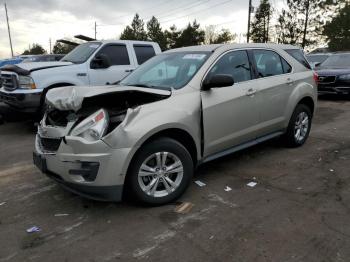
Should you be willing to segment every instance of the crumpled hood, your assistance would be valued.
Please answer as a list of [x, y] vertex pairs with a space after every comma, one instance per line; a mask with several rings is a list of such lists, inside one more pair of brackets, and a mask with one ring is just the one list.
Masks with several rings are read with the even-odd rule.
[[171, 91], [147, 88], [128, 86], [70, 86], [64, 87], [56, 88], [49, 90], [46, 96], [46, 103], [50, 106], [62, 111], [69, 110], [78, 111], [81, 107], [84, 99], [87, 98], [105, 94], [111, 94], [127, 92], [137, 92], [167, 96], [171, 96]]

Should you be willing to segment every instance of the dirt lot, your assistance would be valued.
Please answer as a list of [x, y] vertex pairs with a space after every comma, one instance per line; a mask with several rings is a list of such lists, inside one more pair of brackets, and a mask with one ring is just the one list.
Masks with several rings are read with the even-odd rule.
[[[0, 261], [131, 261], [135, 260], [168, 261], [350, 261], [350, 132], [350, 102], [332, 98], [320, 100], [310, 139], [301, 149], [287, 149], [280, 146], [278, 140], [271, 141], [202, 166], [196, 173], [196, 178], [206, 183], [206, 187], [200, 187], [193, 183], [179, 202], [189, 201], [195, 205], [187, 214], [174, 213], [175, 204], [153, 208], [140, 207], [127, 203], [104, 203], [87, 200], [65, 191], [38, 171], [32, 164], [31, 159], [35, 130], [31, 121], [18, 117], [16, 121], [0, 125]], [[35, 225], [41, 227], [41, 232], [28, 234], [25, 229]], [[258, 184], [252, 188], [245, 185], [255, 177]], [[13, 116], [2, 105], [1, 110], [7, 119]], [[225, 186], [231, 187], [233, 191], [224, 191]], [[55, 216], [55, 214], [69, 214], [66, 216]]]

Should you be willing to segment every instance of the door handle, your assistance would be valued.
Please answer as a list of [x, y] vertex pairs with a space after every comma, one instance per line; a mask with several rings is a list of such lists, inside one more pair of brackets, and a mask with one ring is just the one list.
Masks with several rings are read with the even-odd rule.
[[125, 72], [131, 72], [135, 70], [133, 69], [129, 69], [125, 70]]
[[247, 97], [248, 96], [253, 96], [256, 92], [258, 90], [251, 88], [246, 92]]
[[291, 78], [287, 78], [286, 82], [289, 86], [290, 85], [294, 83], [294, 80]]

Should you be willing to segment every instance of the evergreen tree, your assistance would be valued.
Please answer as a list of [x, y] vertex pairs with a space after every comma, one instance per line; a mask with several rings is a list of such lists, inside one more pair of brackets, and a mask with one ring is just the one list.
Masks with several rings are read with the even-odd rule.
[[283, 44], [291, 44], [296, 45], [301, 43], [302, 33], [302, 31], [299, 25], [299, 20], [297, 17], [297, 10], [291, 6], [290, 6], [288, 10], [284, 9], [282, 11], [280, 15], [277, 20], [276, 31], [277, 42]]
[[200, 29], [200, 24], [196, 22], [196, 20], [191, 24], [190, 22], [185, 29], [183, 29], [180, 35], [176, 40], [175, 45], [175, 47], [182, 47], [187, 46], [198, 45], [203, 44], [203, 43], [205, 39], [205, 33], [204, 31]]
[[122, 33], [120, 37], [120, 39], [125, 40], [139, 40], [143, 41], [147, 40], [147, 34], [144, 28], [144, 23], [142, 19], [140, 18], [138, 14], [135, 14], [135, 15], [131, 24], [131, 26], [127, 26]]
[[235, 37], [236, 36], [232, 35], [228, 29], [222, 29], [220, 33], [216, 36], [212, 43], [215, 44], [228, 43], [234, 39]]
[[259, 7], [258, 7], [251, 25], [251, 29], [250, 36], [253, 42], [268, 42], [269, 40], [269, 32], [270, 18], [272, 14], [271, 4], [270, 6], [269, 0], [261, 0]]
[[158, 43], [160, 47], [163, 51], [167, 49], [167, 38], [165, 34], [165, 32], [163, 32], [161, 27], [159, 21], [153, 16], [149, 22], [147, 24], [147, 34], [150, 40], [151, 40]]
[[347, 3], [344, 7], [340, 9], [337, 15], [329, 22], [325, 24], [323, 32], [327, 39], [329, 48], [333, 51], [346, 50], [350, 50], [350, 3]]
[[46, 52], [46, 51], [41, 45], [34, 43], [30, 48], [24, 51], [22, 55], [36, 55], [45, 54]]
[[177, 47], [177, 41], [180, 35], [181, 35], [181, 31], [177, 30], [177, 27], [174, 25], [170, 27], [170, 31], [167, 30], [166, 29], [165, 34], [167, 41], [167, 48], [170, 49]]

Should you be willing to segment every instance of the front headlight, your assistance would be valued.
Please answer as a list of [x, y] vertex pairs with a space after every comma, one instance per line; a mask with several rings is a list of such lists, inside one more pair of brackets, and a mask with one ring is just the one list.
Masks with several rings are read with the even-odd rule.
[[74, 136], [78, 136], [83, 138], [89, 141], [96, 141], [100, 139], [106, 134], [108, 126], [109, 119], [107, 111], [103, 109], [101, 109], [96, 112], [87, 118], [85, 119], [80, 123], [71, 131], [70, 135]]
[[28, 76], [19, 76], [19, 86], [20, 88], [29, 89], [35, 89], [36, 87], [36, 86], [32, 78]]
[[350, 80], [350, 74], [343, 74], [345, 75], [341, 75], [337, 78], [340, 80]]

